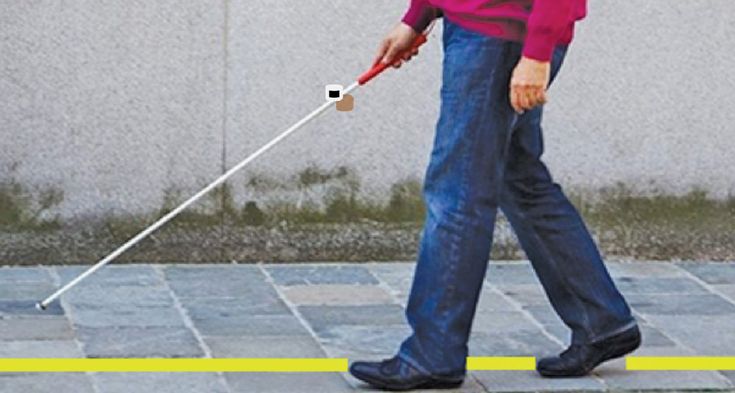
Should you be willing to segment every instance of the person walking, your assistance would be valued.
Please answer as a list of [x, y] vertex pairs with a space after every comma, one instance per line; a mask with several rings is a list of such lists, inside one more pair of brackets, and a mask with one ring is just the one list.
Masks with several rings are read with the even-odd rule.
[[423, 189], [427, 213], [405, 317], [413, 330], [393, 358], [378, 362], [355, 361], [350, 367], [351, 375], [380, 389], [452, 388], [461, 385], [466, 374], [467, 345], [479, 295], [486, 272], [498, 207], [510, 222], [555, 311], [571, 330], [571, 345], [559, 355], [539, 360], [536, 371], [547, 377], [584, 376], [602, 362], [628, 354], [640, 346], [641, 335], [628, 305], [615, 285], [584, 222], [542, 161], [543, 144], [541, 122], [549, 85], [557, 75], [573, 37], [575, 23], [586, 16], [586, 0], [412, 0], [403, 20], [382, 41], [376, 60], [398, 67], [418, 52], [397, 58], [432, 21], [443, 15], [443, 68], [440, 115]]

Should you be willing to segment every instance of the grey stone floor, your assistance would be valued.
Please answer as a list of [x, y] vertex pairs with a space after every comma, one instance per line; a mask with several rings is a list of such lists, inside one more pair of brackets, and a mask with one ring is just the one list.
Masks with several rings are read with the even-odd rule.
[[[82, 267], [0, 268], [0, 357], [346, 357], [350, 359], [380, 359], [391, 355], [408, 332], [402, 315], [413, 269], [412, 263], [371, 263], [367, 264], [232, 265], [128, 265], [107, 267], [64, 296], [61, 302], [42, 315], [32, 307], [34, 302], [82, 271]], [[643, 328], [644, 343], [639, 355], [735, 355], [735, 263], [701, 263], [621, 262], [608, 265], [619, 286], [627, 296]], [[541, 356], [558, 352], [567, 341], [568, 332], [550, 308], [527, 262], [491, 263], [470, 342], [471, 356]], [[366, 389], [346, 374], [149, 373], [13, 374], [0, 374], [0, 392], [179, 392], [340, 392]], [[460, 392], [567, 390], [735, 390], [735, 372], [626, 372], [620, 359], [603, 366], [588, 378], [551, 380], [539, 378], [534, 372], [472, 372]]]

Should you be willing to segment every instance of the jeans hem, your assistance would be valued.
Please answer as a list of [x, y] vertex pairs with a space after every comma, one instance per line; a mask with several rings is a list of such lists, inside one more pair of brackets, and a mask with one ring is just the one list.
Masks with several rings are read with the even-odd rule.
[[592, 344], [599, 342], [616, 335], [633, 328], [638, 325], [637, 321], [634, 319], [620, 327], [615, 329], [611, 331], [596, 335], [596, 336], [589, 338], [589, 343]]

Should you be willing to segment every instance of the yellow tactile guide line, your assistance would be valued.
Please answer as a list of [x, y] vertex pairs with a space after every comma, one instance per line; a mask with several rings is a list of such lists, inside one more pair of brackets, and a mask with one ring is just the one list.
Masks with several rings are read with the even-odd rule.
[[[349, 359], [343, 358], [154, 358], [6, 358], [0, 360], [0, 372], [347, 372]], [[678, 371], [727, 370], [735, 370], [735, 357], [626, 357], [626, 369], [631, 371], [672, 370]], [[506, 370], [525, 371], [535, 370], [537, 360], [533, 357], [467, 357], [467, 369], [472, 371], [493, 370]]]

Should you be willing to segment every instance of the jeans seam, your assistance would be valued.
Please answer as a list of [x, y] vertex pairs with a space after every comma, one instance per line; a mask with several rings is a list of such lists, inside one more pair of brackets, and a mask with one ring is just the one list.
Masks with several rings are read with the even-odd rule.
[[[451, 309], [446, 306], [453, 304], [458, 292], [456, 287], [457, 275], [461, 262], [459, 245], [462, 240], [462, 235], [457, 233], [465, 225], [475, 226], [474, 205], [468, 204], [467, 199], [471, 198], [470, 187], [470, 175], [473, 165], [475, 140], [482, 137], [481, 127], [486, 123], [485, 119], [488, 115], [487, 109], [483, 108], [481, 121], [474, 122], [482, 126], [459, 124], [449, 124], [453, 128], [461, 127], [465, 131], [459, 137], [459, 149], [463, 152], [459, 158], [458, 167], [460, 175], [459, 182], [459, 190], [457, 191], [456, 208], [459, 213], [459, 217], [450, 217], [449, 220], [463, 220], [457, 227], [452, 223], [444, 227], [450, 231], [450, 259], [446, 261], [448, 268], [446, 275], [446, 282], [452, 283], [445, 288], [447, 292], [443, 301], [437, 305], [442, 309], [439, 318], [445, 320]], [[496, 65], [491, 71], [490, 75], [486, 77], [489, 83], [483, 91], [483, 102], [490, 103], [494, 76], [500, 65]], [[448, 331], [442, 331], [437, 344], [445, 350], [448, 346], [451, 335]], [[427, 359], [432, 363], [434, 359]], [[467, 211], [468, 207], [474, 210]]]

